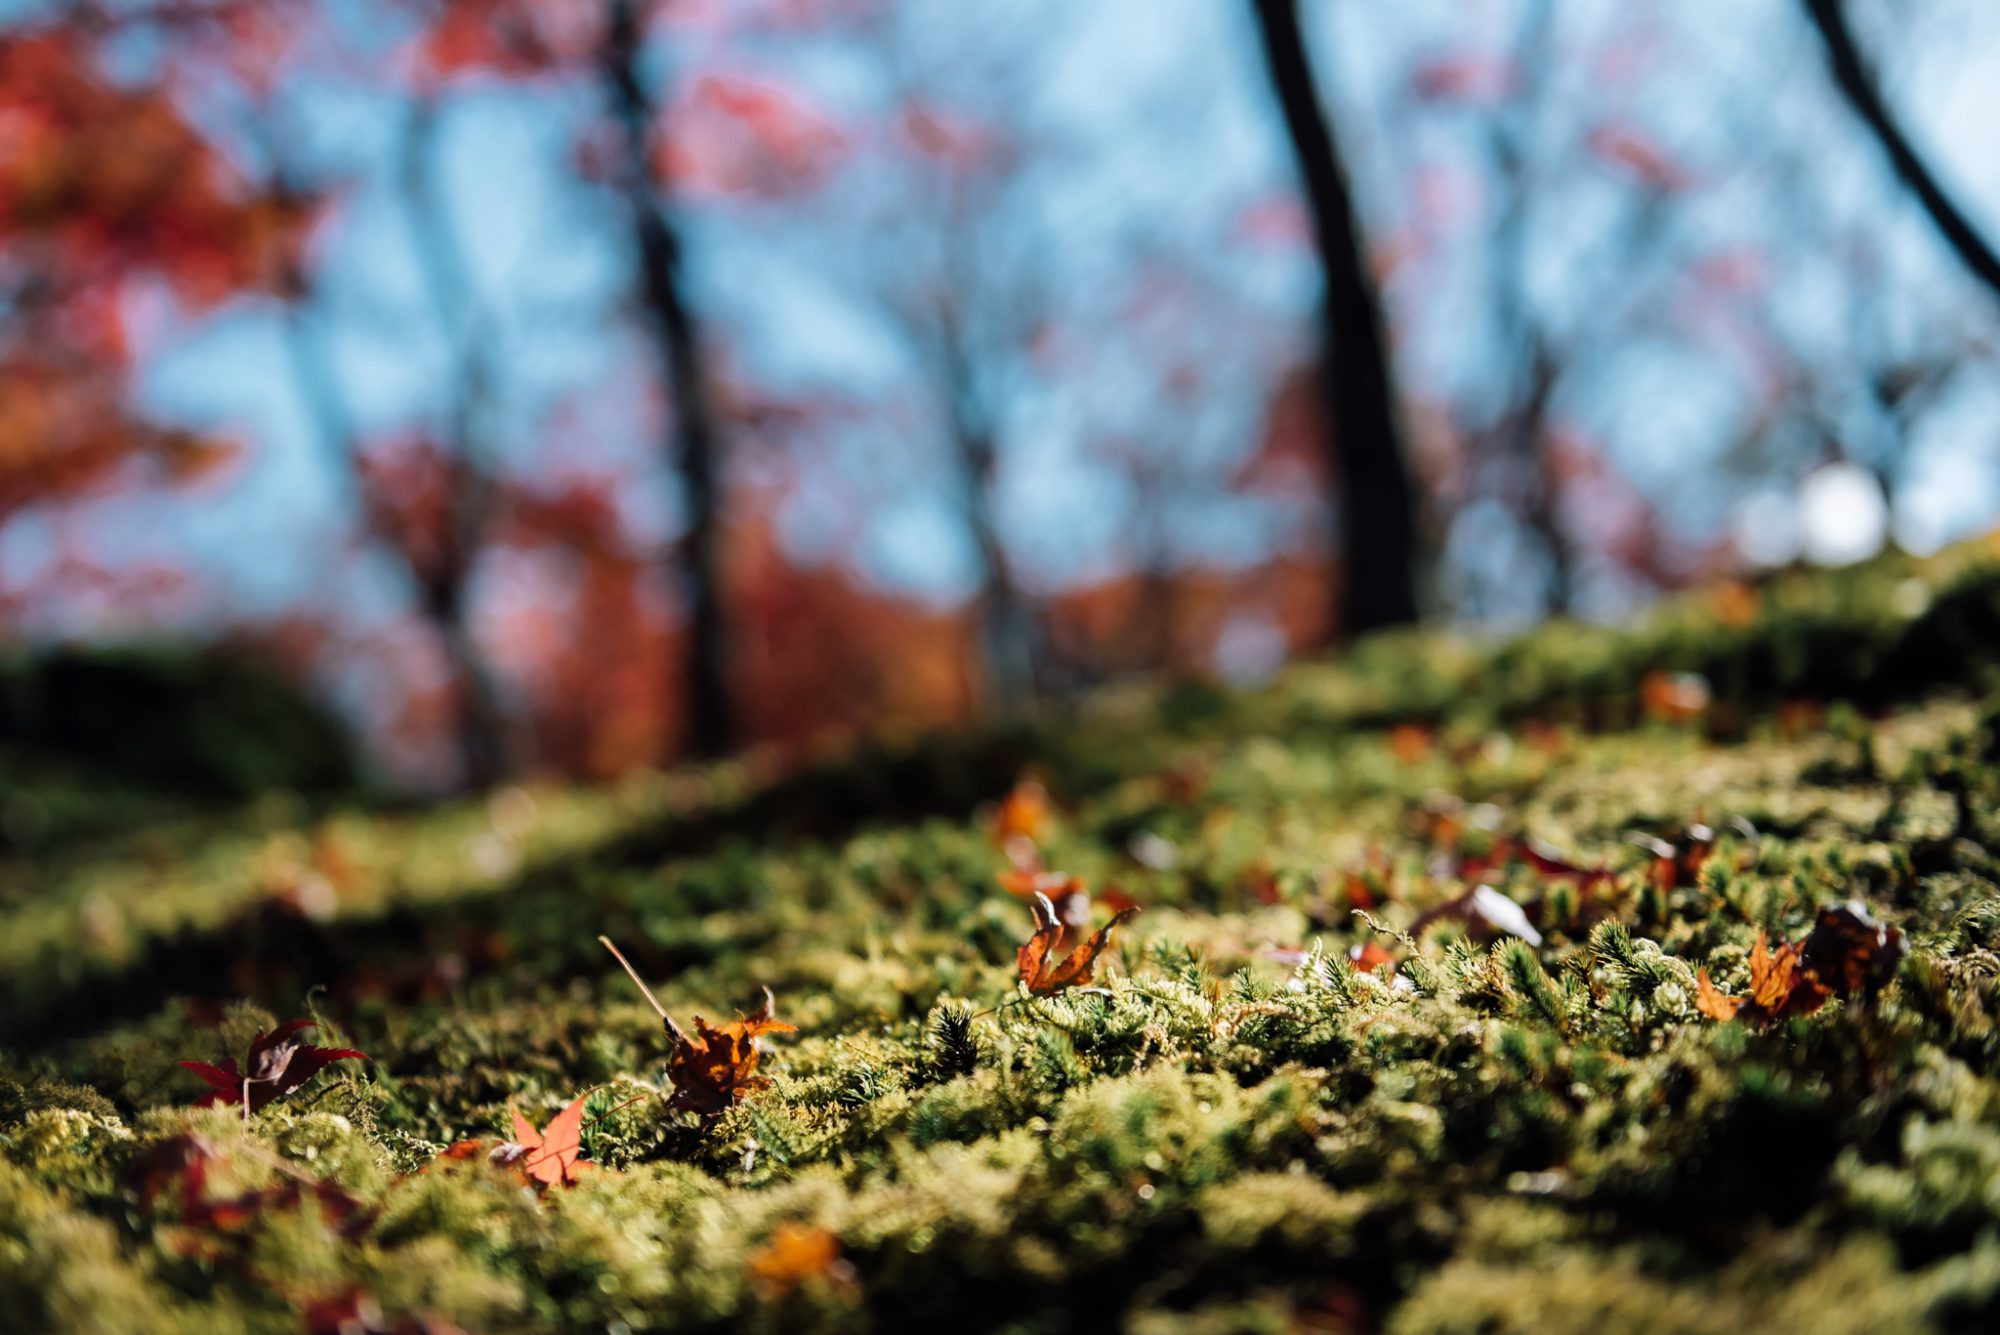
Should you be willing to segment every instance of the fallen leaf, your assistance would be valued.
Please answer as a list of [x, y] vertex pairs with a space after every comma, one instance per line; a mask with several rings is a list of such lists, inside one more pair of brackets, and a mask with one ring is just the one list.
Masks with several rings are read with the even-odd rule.
[[1390, 729], [1387, 740], [1390, 753], [1400, 762], [1409, 766], [1418, 763], [1430, 756], [1433, 742], [1433, 732], [1429, 727], [1414, 723], [1402, 723]]
[[774, 999], [767, 987], [760, 1011], [719, 1027], [712, 1026], [701, 1016], [694, 1017], [695, 1034], [676, 1033], [666, 1070], [676, 1089], [669, 1108], [686, 1108], [709, 1116], [732, 1107], [742, 1094], [770, 1086], [768, 1078], [757, 1073], [760, 1052], [756, 1039], [766, 1033], [795, 1032], [795, 1027], [775, 1020]]
[[997, 879], [1001, 887], [1017, 898], [1031, 902], [1038, 896], [1045, 897], [1051, 902], [1065, 931], [1086, 927], [1092, 919], [1091, 897], [1081, 878], [1054, 872], [1011, 869], [998, 874]]
[[293, 1020], [268, 1035], [260, 1032], [249, 1047], [244, 1070], [239, 1068], [234, 1058], [225, 1058], [220, 1065], [190, 1061], [179, 1063], [209, 1084], [211, 1090], [195, 1106], [234, 1105], [242, 1107], [245, 1119], [277, 1098], [297, 1089], [331, 1062], [352, 1059], [367, 1060], [366, 1054], [357, 1050], [325, 1048], [298, 1042], [295, 1035], [316, 1025], [312, 1020]]
[[1394, 965], [1394, 957], [1378, 943], [1371, 941], [1353, 946], [1349, 952], [1349, 962], [1358, 971], [1371, 973], [1385, 964]]
[[1879, 923], [1859, 900], [1822, 907], [1802, 949], [1803, 966], [1822, 983], [1843, 995], [1874, 994], [1893, 978], [1909, 948], [1901, 930]]
[[672, 1043], [666, 1070], [675, 1090], [668, 1107], [672, 1110], [690, 1109], [708, 1117], [731, 1108], [743, 1093], [769, 1087], [769, 1079], [757, 1073], [760, 1052], [757, 1041], [763, 1034], [795, 1032], [795, 1027], [775, 1020], [773, 994], [765, 987], [760, 1011], [720, 1027], [712, 1026], [701, 1016], [696, 1016], [692, 1036], [675, 1022], [616, 946], [604, 935], [599, 941], [612, 953], [658, 1015]]
[[1758, 932], [1748, 959], [1750, 977], [1748, 993], [1740, 996], [1725, 995], [1713, 986], [1704, 967], [1697, 975], [1697, 1009], [1716, 1020], [1740, 1019], [1763, 1026], [1781, 1018], [1810, 1015], [1821, 1007], [1832, 992], [1818, 977], [1802, 966], [1802, 951], [1799, 945], [1781, 942], [1775, 950], [1770, 948], [1765, 932]]
[[166, 1138], [150, 1146], [134, 1158], [130, 1169], [139, 1189], [141, 1202], [149, 1209], [169, 1186], [178, 1184], [181, 1209], [184, 1216], [195, 1212], [206, 1193], [208, 1166], [221, 1158], [215, 1148], [202, 1137], [186, 1133]]
[[1040, 844], [1053, 821], [1046, 788], [1036, 780], [1028, 779], [1018, 783], [1000, 803], [993, 817], [990, 832], [995, 842], [1005, 845], [1010, 839], [1021, 838]]
[[1643, 710], [1649, 718], [1668, 723], [1689, 723], [1697, 721], [1706, 713], [1712, 701], [1712, 692], [1707, 679], [1697, 672], [1669, 672], [1656, 670], [1647, 674], [1640, 684], [1640, 699]]
[[780, 1298], [805, 1282], [817, 1279], [844, 1286], [853, 1282], [853, 1267], [842, 1260], [838, 1239], [832, 1232], [821, 1227], [788, 1221], [774, 1229], [766, 1245], [751, 1255], [746, 1268], [760, 1291], [768, 1298]]
[[1108, 945], [1114, 930], [1140, 911], [1134, 906], [1118, 911], [1107, 924], [1075, 948], [1058, 964], [1050, 964], [1064, 930], [1055, 908], [1046, 895], [1036, 893], [1032, 907], [1035, 923], [1034, 934], [1017, 951], [1017, 965], [1021, 981], [1032, 995], [1047, 995], [1060, 990], [1086, 984], [1091, 980], [1098, 956]]
[[1711, 981], [1705, 967], [1697, 972], [1697, 986], [1696, 1007], [1701, 1013], [1719, 1021], [1732, 1021], [1745, 1003], [1746, 998], [1727, 995], [1719, 991]]
[[518, 1161], [518, 1166], [529, 1179], [544, 1186], [574, 1186], [578, 1180], [581, 1129], [585, 1102], [589, 1094], [579, 1097], [555, 1115], [544, 1130], [537, 1132], [510, 1103], [509, 1111], [513, 1121], [516, 1141], [526, 1152]]

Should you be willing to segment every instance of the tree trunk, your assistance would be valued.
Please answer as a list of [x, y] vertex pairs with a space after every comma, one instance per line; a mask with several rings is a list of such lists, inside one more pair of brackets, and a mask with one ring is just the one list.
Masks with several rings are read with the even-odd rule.
[[649, 169], [654, 102], [638, 70], [643, 42], [641, 20], [630, 0], [614, 0], [610, 9], [602, 64], [625, 145], [624, 182], [641, 279], [641, 294], [660, 357], [662, 375], [672, 395], [674, 428], [668, 449], [677, 466], [689, 518], [684, 550], [687, 620], [679, 691], [688, 721], [687, 742], [694, 754], [709, 758], [729, 751], [738, 741], [737, 721], [729, 691], [725, 618], [721, 595], [721, 439], [703, 371], [699, 332], [683, 286], [683, 247]]
[[957, 454], [967, 526], [979, 556], [983, 575], [975, 601], [984, 692], [989, 708], [1002, 715], [1016, 715], [1030, 706], [1038, 691], [1033, 624], [1010, 567], [994, 504], [997, 446], [995, 426], [975, 381], [976, 373], [963, 342], [959, 324], [947, 302], [938, 311], [937, 352], [952, 441]]
[[1327, 449], [1342, 494], [1335, 549], [1343, 558], [1346, 585], [1339, 624], [1348, 636], [1417, 619], [1415, 503], [1405, 461], [1393, 374], [1381, 311], [1343, 165], [1321, 102], [1302, 32], [1296, 0], [1251, 0], [1273, 90], [1282, 112], [1308, 205], [1325, 278], [1322, 320]]

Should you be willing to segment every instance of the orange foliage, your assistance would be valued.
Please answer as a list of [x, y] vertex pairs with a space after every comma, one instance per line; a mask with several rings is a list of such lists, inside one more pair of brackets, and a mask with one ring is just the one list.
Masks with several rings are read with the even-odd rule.
[[1005, 845], [1010, 839], [1021, 838], [1036, 843], [1041, 842], [1050, 827], [1052, 817], [1046, 789], [1042, 784], [1031, 779], [1024, 779], [1015, 786], [1001, 802], [994, 816], [989, 832], [996, 842]]
[[839, 1241], [830, 1231], [816, 1226], [787, 1221], [777, 1226], [766, 1245], [751, 1255], [745, 1266], [757, 1288], [770, 1298], [781, 1297], [807, 1282], [817, 1280], [844, 1286], [853, 1282], [852, 1268], [841, 1260]]

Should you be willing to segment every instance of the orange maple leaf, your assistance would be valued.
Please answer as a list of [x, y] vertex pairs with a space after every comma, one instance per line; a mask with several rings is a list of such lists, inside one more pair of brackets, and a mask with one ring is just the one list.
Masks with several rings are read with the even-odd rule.
[[599, 941], [613, 954], [659, 1016], [672, 1044], [666, 1069], [674, 1088], [669, 1110], [689, 1109], [711, 1116], [731, 1108], [743, 1093], [769, 1087], [769, 1079], [757, 1073], [760, 1054], [757, 1040], [762, 1034], [796, 1032], [794, 1026], [775, 1020], [773, 995], [766, 987], [761, 1010], [720, 1027], [710, 1025], [702, 1016], [696, 1016], [692, 1036], [676, 1023], [610, 939], [600, 936]]
[[1719, 1021], [1733, 1020], [1748, 998], [1724, 994], [1712, 984], [1705, 967], [1698, 971], [1696, 1006], [1701, 1013]]
[[1740, 1017], [1753, 1023], [1767, 1024], [1778, 1019], [1812, 1014], [1822, 1006], [1832, 992], [1814, 973], [1802, 967], [1802, 947], [1781, 941], [1775, 951], [1769, 948], [1765, 932], [1759, 931], [1749, 957], [1750, 985], [1747, 994], [1740, 996], [1723, 995], [1709, 980], [1705, 968], [1698, 973], [1696, 1006], [1702, 1013], [1721, 1021]]
[[760, 1055], [756, 1039], [764, 1033], [795, 1032], [795, 1027], [775, 1020], [774, 999], [767, 987], [760, 1011], [717, 1028], [696, 1015], [694, 1036], [669, 1028], [674, 1044], [666, 1070], [676, 1089], [669, 1108], [689, 1108], [708, 1116], [729, 1109], [743, 1093], [769, 1087], [769, 1078], [756, 1073]]
[[1127, 907], [1117, 912], [1107, 924], [1080, 944], [1059, 964], [1050, 961], [1064, 932], [1064, 924], [1047, 896], [1037, 892], [1032, 906], [1035, 923], [1035, 932], [1017, 951], [1017, 965], [1021, 981], [1032, 995], [1045, 995], [1091, 982], [1097, 957], [1108, 945], [1114, 930], [1140, 911], [1136, 907]]
[[578, 1180], [580, 1141], [586, 1093], [557, 1113], [544, 1130], [538, 1133], [510, 1103], [509, 1110], [514, 1124], [515, 1140], [526, 1152], [518, 1162], [519, 1169], [531, 1180], [546, 1186], [573, 1186]]
[[833, 1233], [821, 1227], [788, 1221], [776, 1226], [766, 1245], [751, 1255], [747, 1262], [747, 1269], [759, 1288], [769, 1297], [781, 1297], [808, 1280], [823, 1279], [838, 1285], [850, 1284], [853, 1279], [852, 1266], [841, 1259], [839, 1241]]

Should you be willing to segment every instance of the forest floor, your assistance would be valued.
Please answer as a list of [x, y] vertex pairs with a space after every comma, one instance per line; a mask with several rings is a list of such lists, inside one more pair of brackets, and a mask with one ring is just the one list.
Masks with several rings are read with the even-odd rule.
[[[0, 1325], [31, 1330], [463, 1331], [717, 1329], [1621, 1331], [1993, 1329], [2000, 1308], [2000, 545], [1984, 544], [1687, 596], [1621, 632], [1557, 624], [1504, 644], [1433, 635], [1386, 637], [1253, 690], [1122, 688], [1023, 728], [888, 747], [782, 775], [745, 762], [591, 788], [533, 787], [426, 811], [283, 801], [76, 839], [17, 796], [0, 896]], [[1062, 971], [1065, 952], [1133, 905], [1089, 970]], [[665, 1027], [598, 937], [617, 942], [674, 1020]], [[1027, 955], [1038, 888], [1064, 918]], [[781, 1026], [757, 1036], [766, 986]]]

